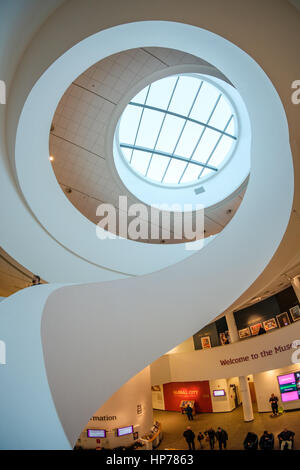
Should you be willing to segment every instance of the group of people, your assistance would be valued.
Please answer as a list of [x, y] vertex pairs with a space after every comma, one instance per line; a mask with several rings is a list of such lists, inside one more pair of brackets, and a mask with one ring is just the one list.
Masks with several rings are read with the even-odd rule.
[[[209, 441], [210, 449], [213, 450], [216, 442], [218, 442], [219, 450], [226, 449], [228, 437], [228, 435], [226, 431], [220, 427], [218, 427], [216, 432], [212, 429], [214, 428], [210, 428], [203, 433], [200, 430], [197, 436], [197, 439], [199, 443], [200, 449], [203, 449], [203, 441], [205, 440]], [[187, 443], [190, 450], [195, 450], [195, 434], [189, 425], [184, 432], [183, 435]]]
[[[218, 444], [220, 451], [227, 448], [228, 434], [222, 427], [218, 427], [216, 432], [212, 427], [203, 433], [199, 430], [197, 437], [200, 449], [203, 449], [203, 441], [208, 441], [211, 450], [214, 450], [216, 442]], [[274, 435], [266, 430], [265, 430], [259, 440], [257, 435], [252, 432], [248, 433], [244, 441], [244, 450], [258, 450], [258, 445], [261, 450], [274, 450]], [[285, 428], [279, 435], [278, 433], [279, 447], [282, 450], [291, 450], [293, 447], [295, 433]], [[195, 450], [195, 439], [196, 437], [194, 432], [189, 425], [184, 432], [183, 435], [188, 445], [189, 450]]]
[[[255, 433], [251, 432], [248, 433], [244, 441], [244, 446], [245, 450], [257, 450], [258, 446], [262, 450], [274, 450], [274, 435], [266, 430], [265, 430], [259, 440], [257, 435]], [[286, 427], [278, 436], [280, 450], [291, 450], [293, 447], [293, 443], [295, 434], [293, 431], [289, 431]]]

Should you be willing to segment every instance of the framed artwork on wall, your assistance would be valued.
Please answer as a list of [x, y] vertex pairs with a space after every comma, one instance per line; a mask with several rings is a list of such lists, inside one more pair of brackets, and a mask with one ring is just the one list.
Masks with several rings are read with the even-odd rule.
[[246, 328], [239, 330], [239, 337], [242, 339], [248, 337], [252, 336], [251, 335], [251, 333], [249, 327], [246, 327]]
[[223, 332], [219, 334], [220, 338], [220, 341], [222, 345], [230, 344], [230, 338], [229, 333], [230, 332], [227, 331]]
[[290, 324], [290, 320], [287, 311], [276, 316], [278, 323], [281, 328]]
[[253, 335], [257, 335], [259, 331], [262, 326], [262, 323], [260, 322], [254, 325], [250, 326], [252, 336]]
[[297, 305], [289, 309], [291, 315], [294, 322], [300, 320], [300, 310], [299, 305]]
[[263, 322], [264, 329], [267, 331], [269, 331], [270, 330], [278, 327], [277, 323], [275, 318], [274, 318], [267, 320]]
[[201, 337], [201, 344], [203, 349], [207, 349], [211, 348], [210, 336], [203, 336], [205, 337]]

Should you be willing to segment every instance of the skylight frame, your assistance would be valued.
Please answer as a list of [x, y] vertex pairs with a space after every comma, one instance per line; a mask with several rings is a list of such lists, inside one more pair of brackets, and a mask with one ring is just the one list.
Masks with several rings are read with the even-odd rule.
[[[140, 103], [135, 101], [135, 97], [129, 102], [127, 106], [133, 106], [138, 108], [142, 108], [142, 112], [133, 145], [125, 142], [120, 142], [119, 132], [122, 114], [118, 126], [117, 140], [120, 148], [120, 153], [127, 166], [138, 176], [148, 182], [163, 187], [172, 187], [176, 188], [197, 185], [212, 177], [216, 174], [225, 166], [232, 156], [238, 140], [238, 114], [236, 108], [226, 92], [213, 81], [194, 73], [181, 73], [173, 75], [176, 79], [168, 105], [164, 108], [147, 104], [147, 100], [151, 87], [152, 83], [142, 89], [142, 91], [148, 88], [144, 102]], [[199, 86], [188, 113], [184, 115], [170, 110], [170, 105], [180, 77], [190, 76], [199, 80]], [[157, 113], [164, 114], [153, 148], [141, 145], [136, 145], [141, 121], [145, 110], [149, 110]], [[192, 110], [204, 82], [218, 91], [218, 96], [214, 103], [213, 109], [206, 121], [200, 121], [190, 116]], [[167, 116], [170, 116], [182, 120], [182, 128], [177, 139], [174, 140], [173, 152], [165, 152], [156, 148]], [[177, 147], [187, 123], [197, 124], [203, 128], [192, 154], [188, 157], [184, 157], [175, 153]], [[207, 129], [219, 136], [215, 145], [206, 161], [201, 162], [192, 159], [198, 145], [203, 135]], [[229, 107], [231, 112], [230, 116], [223, 128], [214, 126], [210, 122], [221, 98], [223, 98]], [[160, 181], [151, 178], [147, 176], [150, 168], [153, 155], [164, 157], [169, 157], [169, 161]], [[224, 136], [233, 141], [221, 162], [217, 167], [209, 163]], [[179, 179], [175, 182], [164, 182], [170, 164], [175, 160], [187, 163], [186, 164]], [[144, 175], [131, 164], [134, 151], [139, 152], [150, 153], [150, 158]], [[193, 173], [196, 166], [199, 166], [200, 171], [197, 178], [187, 182], [181, 182], [186, 170], [190, 167], [189, 177]], [[131, 149], [131, 156], [129, 162], [122, 151], [122, 148]], [[227, 132], [227, 129], [232, 119], [234, 123], [234, 133]], [[202, 176], [204, 170], [209, 170], [210, 174]]]

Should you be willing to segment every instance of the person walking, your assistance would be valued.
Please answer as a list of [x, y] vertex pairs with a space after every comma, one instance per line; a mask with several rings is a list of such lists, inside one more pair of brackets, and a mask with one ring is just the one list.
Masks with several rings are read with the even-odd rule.
[[278, 413], [278, 397], [273, 394], [275, 393], [272, 393], [270, 398], [269, 401], [271, 404], [272, 412], [275, 417]]
[[194, 439], [195, 441], [195, 435], [190, 426], [188, 426], [184, 432], [183, 435], [186, 440], [187, 444], [188, 444], [189, 450], [195, 450], [195, 444]]
[[206, 431], [204, 433], [207, 438], [208, 438], [210, 446], [210, 449], [213, 450], [214, 448], [216, 434], [212, 427], [211, 427]]
[[204, 440], [204, 436], [201, 432], [200, 430], [197, 436], [197, 439], [199, 443], [200, 447], [200, 449], [203, 449], [202, 441]]
[[228, 437], [228, 435], [226, 431], [220, 427], [218, 427], [216, 433], [216, 438], [219, 444], [219, 450], [222, 450], [222, 448], [226, 449]]
[[189, 420], [193, 420], [193, 411], [192, 407], [188, 404], [186, 407], [186, 412], [188, 419]]

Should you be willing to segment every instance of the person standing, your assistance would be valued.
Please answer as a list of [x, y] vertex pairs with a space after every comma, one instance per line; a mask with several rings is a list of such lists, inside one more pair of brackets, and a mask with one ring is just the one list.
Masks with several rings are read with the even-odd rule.
[[271, 402], [272, 412], [275, 417], [278, 413], [278, 397], [273, 394], [275, 393], [272, 393], [270, 398], [269, 400], [270, 404]]
[[197, 437], [200, 447], [200, 449], [203, 449], [202, 441], [204, 440], [204, 436], [201, 432], [200, 430]]
[[31, 283], [31, 286], [38, 285], [42, 284], [41, 283], [41, 281], [40, 276], [36, 275], [34, 275]]
[[194, 439], [195, 441], [195, 435], [190, 426], [188, 427], [187, 427], [183, 434], [184, 438], [185, 438], [189, 448], [189, 450], [195, 450], [195, 444]]
[[193, 420], [193, 411], [192, 407], [188, 404], [186, 407], [186, 412], [188, 419], [189, 420]]
[[211, 451], [212, 450], [214, 449], [215, 439], [216, 434], [212, 427], [211, 427], [206, 431], [204, 432], [205, 436], [207, 436], [209, 441], [210, 447]]
[[219, 444], [219, 450], [222, 450], [222, 448], [226, 449], [227, 444], [228, 436], [227, 432], [223, 429], [222, 428], [218, 427], [216, 433], [216, 438]]

